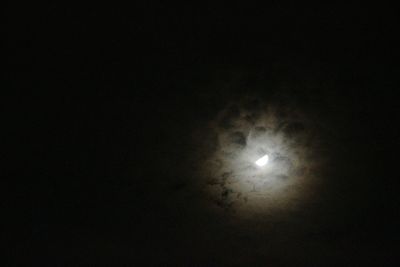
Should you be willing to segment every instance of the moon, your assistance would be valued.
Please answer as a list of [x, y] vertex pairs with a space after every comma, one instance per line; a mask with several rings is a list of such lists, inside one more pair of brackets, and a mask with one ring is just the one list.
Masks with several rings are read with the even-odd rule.
[[267, 154], [257, 160], [255, 163], [257, 166], [261, 167], [265, 166], [268, 162], [269, 161], [269, 157]]

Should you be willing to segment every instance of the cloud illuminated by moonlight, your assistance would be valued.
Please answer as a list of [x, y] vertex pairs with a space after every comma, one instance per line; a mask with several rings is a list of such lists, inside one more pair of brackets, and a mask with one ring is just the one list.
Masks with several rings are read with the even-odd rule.
[[[268, 212], [278, 209], [290, 209], [299, 205], [314, 191], [313, 183], [319, 178], [317, 174], [322, 161], [318, 156], [315, 149], [318, 140], [312, 123], [302, 111], [286, 106], [278, 106], [265, 102], [253, 97], [231, 102], [204, 127], [198, 131], [196, 141], [199, 145], [198, 153], [202, 155], [199, 160], [195, 175], [198, 180], [210, 207], [242, 215], [246, 215]], [[268, 163], [261, 168], [254, 163], [264, 155], [268, 155]]]

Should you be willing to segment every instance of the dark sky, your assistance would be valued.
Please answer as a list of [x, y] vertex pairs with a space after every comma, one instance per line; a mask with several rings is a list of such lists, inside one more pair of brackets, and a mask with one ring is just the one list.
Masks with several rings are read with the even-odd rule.
[[[187, 4], [175, 8], [168, 3], [142, 1], [143, 4], [121, 6], [108, 4], [80, 5], [53, 3], [10, 4], [6, 10], [6, 43], [7, 64], [6, 79], [12, 100], [4, 102], [8, 143], [14, 148], [5, 156], [6, 176], [12, 177], [11, 196], [7, 201], [18, 214], [12, 222], [21, 228], [18, 235], [7, 233], [9, 260], [25, 264], [42, 265], [110, 264], [183, 265], [293, 266], [304, 265], [366, 265], [386, 266], [399, 264], [398, 249], [399, 202], [396, 153], [399, 142], [397, 89], [399, 84], [398, 19], [391, 6], [284, 4], [276, 1], [268, 6], [253, 6], [243, 3], [220, 5], [215, 3]], [[312, 188], [301, 184], [291, 191], [304, 193], [297, 203], [276, 204], [287, 196], [282, 192], [280, 198], [265, 200], [264, 207], [279, 206], [279, 210], [264, 209], [248, 218], [233, 208], [212, 204], [202, 182], [215, 174], [207, 163], [214, 154], [224, 150], [225, 144], [214, 139], [232, 130], [212, 124], [233, 107], [232, 103], [238, 103], [239, 115], [259, 105], [258, 115], [268, 117], [270, 108], [286, 114], [273, 116], [289, 142], [304, 133], [307, 140], [297, 143], [312, 156], [299, 155], [305, 161], [312, 159], [319, 167], [306, 163], [306, 177], [314, 177]], [[307, 118], [294, 121], [301, 113]], [[233, 114], [232, 123], [240, 122]]]

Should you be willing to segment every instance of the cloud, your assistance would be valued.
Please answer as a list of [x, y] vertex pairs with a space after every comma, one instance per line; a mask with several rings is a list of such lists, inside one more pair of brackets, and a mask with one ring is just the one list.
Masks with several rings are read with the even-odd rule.
[[[299, 108], [288, 105], [278, 105], [264, 96], [253, 93], [227, 101], [206, 124], [208, 126], [201, 129], [197, 140], [195, 137], [193, 147], [198, 141], [198, 147], [192, 152], [201, 156], [193, 175], [197, 178], [199, 188], [203, 193], [203, 197], [208, 200], [211, 208], [215, 205], [223, 208], [224, 212], [232, 212], [240, 216], [245, 214], [269, 212], [274, 209], [283, 209], [293, 201], [299, 201], [310, 189], [306, 186], [316, 179], [314, 174], [319, 165], [316, 157], [313, 158], [314, 162], [310, 162], [309, 154], [315, 154], [314, 147], [308, 141], [316, 136], [314, 127], [304, 112]], [[254, 163], [258, 158], [266, 154], [270, 155], [270, 161], [265, 168], [261, 169], [256, 167]]]

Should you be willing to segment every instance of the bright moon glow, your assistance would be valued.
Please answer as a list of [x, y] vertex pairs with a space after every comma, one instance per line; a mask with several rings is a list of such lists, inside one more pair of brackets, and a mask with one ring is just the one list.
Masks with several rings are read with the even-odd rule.
[[255, 163], [257, 166], [261, 167], [267, 164], [269, 159], [269, 156], [268, 155], [264, 155], [264, 156], [257, 160]]

